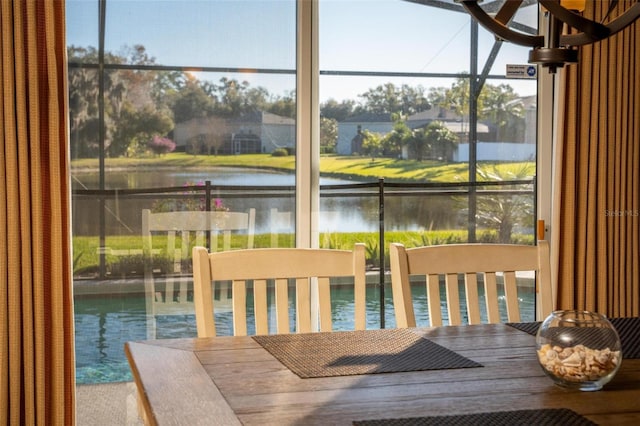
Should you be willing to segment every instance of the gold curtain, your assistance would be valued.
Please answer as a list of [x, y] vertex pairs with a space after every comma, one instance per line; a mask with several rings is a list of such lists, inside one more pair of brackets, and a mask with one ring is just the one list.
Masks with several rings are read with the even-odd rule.
[[72, 281], [71, 274], [67, 123], [67, 102], [65, 14], [63, 1], [15, 0], [1, 0], [0, 5], [1, 44], [0, 85], [2, 126], [0, 132], [0, 285], [0, 425], [69, 425], [75, 423], [75, 374]]
[[[554, 226], [558, 252], [558, 307], [565, 309], [586, 309], [612, 316], [636, 316], [640, 314], [640, 243], [639, 239], [640, 199], [640, 21], [621, 32], [602, 41], [580, 48], [579, 63], [566, 67], [559, 76], [564, 95], [560, 103], [559, 148], [556, 194], [557, 207]], [[610, 1], [587, 2], [586, 17], [601, 22], [609, 10]], [[613, 19], [634, 3], [629, 0], [621, 0], [608, 19]]]

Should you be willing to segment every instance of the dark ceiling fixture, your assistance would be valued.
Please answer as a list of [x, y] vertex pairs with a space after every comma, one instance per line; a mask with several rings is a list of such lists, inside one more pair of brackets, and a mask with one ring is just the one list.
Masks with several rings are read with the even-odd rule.
[[[488, 14], [479, 4], [483, 0], [455, 0], [485, 28], [494, 34], [498, 39], [520, 45], [532, 47], [529, 56], [529, 63], [539, 64], [549, 69], [549, 72], [554, 73], [558, 67], [563, 67], [565, 63], [574, 63], [578, 61], [578, 47], [602, 40], [622, 30], [630, 25], [640, 17], [640, 2], [636, 1], [625, 11], [607, 24], [604, 23], [609, 15], [618, 4], [618, 0], [612, 0], [607, 16], [600, 23], [582, 16], [587, 0], [537, 0], [544, 9], [547, 21], [546, 34], [542, 35], [530, 35], [515, 31], [507, 26], [524, 0], [506, 0], [496, 14]], [[568, 34], [563, 32], [565, 25], [579, 31], [576, 33]]]

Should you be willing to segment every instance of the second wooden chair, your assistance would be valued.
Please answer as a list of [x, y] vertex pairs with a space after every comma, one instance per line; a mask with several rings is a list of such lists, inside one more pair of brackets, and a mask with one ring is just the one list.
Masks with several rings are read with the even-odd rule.
[[483, 277], [486, 306], [486, 322], [499, 323], [502, 319], [499, 309], [499, 276], [502, 282], [506, 304], [506, 320], [512, 322], [520, 322], [520, 315], [516, 279], [516, 272], [535, 271], [537, 293], [539, 302], [537, 315], [539, 319], [544, 319], [552, 310], [553, 305], [549, 250], [548, 243], [540, 240], [537, 246], [498, 244], [458, 244], [405, 248], [402, 244], [392, 243], [390, 247], [390, 260], [394, 309], [398, 327], [416, 327], [416, 322], [410, 280], [410, 276], [420, 276], [426, 280], [426, 294], [430, 325], [439, 326], [443, 324], [440, 290], [440, 279], [444, 276], [448, 321], [448, 325], [460, 325], [462, 321], [459, 290], [459, 274], [464, 275], [464, 287], [468, 324], [481, 323], [481, 312], [478, 289], [478, 273]]

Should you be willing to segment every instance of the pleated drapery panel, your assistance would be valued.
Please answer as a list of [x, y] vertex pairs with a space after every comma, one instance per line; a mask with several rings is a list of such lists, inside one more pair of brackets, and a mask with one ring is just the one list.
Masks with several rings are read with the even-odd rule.
[[[558, 307], [593, 310], [610, 316], [640, 315], [640, 60], [640, 23], [636, 22], [625, 30], [602, 41], [580, 48], [579, 63], [565, 67], [561, 74], [564, 97], [560, 102], [562, 120], [558, 123], [560, 135], [556, 159], [559, 163], [556, 175], [555, 197], [554, 236], [558, 253]], [[601, 23], [607, 14], [610, 1], [588, 2], [584, 15]], [[634, 2], [628, 0], [619, 2], [609, 15], [609, 20], [615, 18]]]
[[65, 15], [64, 1], [2, 0], [0, 4], [1, 45], [0, 82], [2, 127], [0, 131], [0, 349], [0, 425], [71, 425], [75, 423], [75, 366], [71, 264], [69, 187]]

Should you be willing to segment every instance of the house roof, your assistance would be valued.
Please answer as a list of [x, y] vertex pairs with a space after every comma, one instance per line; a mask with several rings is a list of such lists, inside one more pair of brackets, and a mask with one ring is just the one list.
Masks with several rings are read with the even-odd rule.
[[291, 125], [295, 125], [295, 119], [278, 115], [263, 111], [254, 110], [241, 114], [240, 117], [231, 119], [235, 122], [246, 122], [266, 124], [276, 124]]
[[[410, 129], [416, 129], [425, 127], [432, 122], [437, 121], [441, 123], [450, 131], [454, 133], [464, 133], [468, 132], [469, 127], [469, 123], [466, 121], [450, 121], [436, 120], [432, 120], [427, 123], [422, 122], [417, 125], [412, 126], [408, 122]], [[477, 133], [489, 133], [489, 126], [483, 123], [477, 123], [476, 128]]]
[[[446, 122], [442, 122], [447, 129], [454, 133], [460, 133], [467, 132], [469, 127], [469, 122], [463, 122], [459, 121], [453, 122], [448, 121]], [[477, 123], [476, 128], [477, 133], [489, 133], [489, 126], [485, 124], [481, 123]]]
[[407, 122], [415, 121], [434, 120], [453, 120], [461, 118], [453, 111], [442, 107], [435, 106], [430, 109], [418, 112], [412, 115], [407, 118]]
[[205, 117], [198, 117], [176, 124], [176, 127], [192, 126], [196, 125], [205, 126], [214, 124], [219, 120], [224, 120], [229, 122], [242, 123], [271, 124], [295, 125], [295, 119], [274, 114], [262, 111], [255, 110], [253, 111], [245, 112], [238, 117], [228, 118], [228, 119], [214, 115]]
[[375, 122], [387, 123], [392, 122], [391, 115], [390, 113], [364, 113], [359, 115], [351, 117], [346, 118], [342, 123], [351, 123], [366, 122], [370, 123]]

